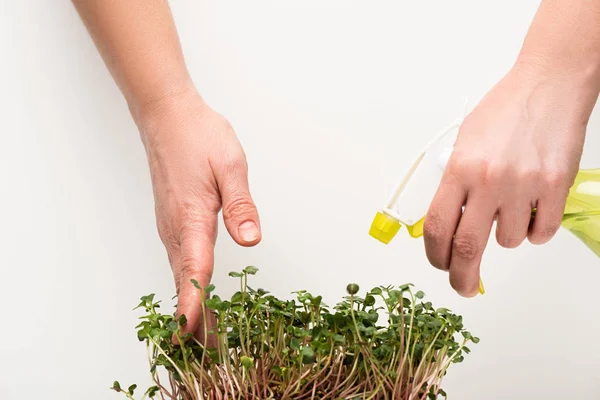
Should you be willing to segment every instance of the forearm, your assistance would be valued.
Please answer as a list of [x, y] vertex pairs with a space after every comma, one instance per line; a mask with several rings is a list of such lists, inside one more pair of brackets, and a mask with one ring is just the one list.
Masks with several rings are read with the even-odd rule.
[[581, 91], [582, 106], [586, 112], [591, 112], [600, 91], [600, 0], [576, 0], [572, 1], [556, 0], [543, 0], [532, 23], [521, 50], [517, 63], [529, 67], [538, 74], [553, 80], [565, 82]]
[[165, 99], [188, 90], [192, 85], [185, 63], [176, 29], [167, 0], [72, 0], [113, 77], [126, 99], [134, 119], [139, 119], [143, 113]]

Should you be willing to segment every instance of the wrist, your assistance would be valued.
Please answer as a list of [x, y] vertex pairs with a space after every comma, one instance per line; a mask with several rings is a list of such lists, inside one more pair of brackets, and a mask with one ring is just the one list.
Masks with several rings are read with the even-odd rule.
[[565, 63], [550, 57], [528, 52], [521, 52], [510, 72], [516, 77], [520, 86], [531, 93], [535, 93], [546, 98], [545, 102], [552, 102], [559, 105], [562, 110], [582, 121], [586, 124], [594, 107], [600, 91], [600, 63], [593, 60], [577, 63], [569, 62]]
[[164, 91], [159, 95], [143, 101], [129, 102], [129, 107], [131, 115], [139, 130], [143, 142], [146, 144], [160, 138], [160, 135], [171, 133], [158, 128], [161, 122], [166, 119], [186, 114], [184, 110], [192, 108], [196, 109], [203, 108], [205, 104], [194, 85], [190, 83], [171, 87], [168, 91]]
[[521, 51], [515, 63], [514, 67], [524, 73], [527, 73], [532, 76], [536, 75], [546, 79], [553, 79], [568, 83], [572, 85], [590, 87], [600, 90], [600, 57], [591, 56], [584, 59], [577, 59], [574, 57], [562, 57], [545, 55], [530, 51]]
[[144, 125], [159, 117], [170, 110], [174, 110], [193, 97], [199, 97], [198, 93], [191, 80], [179, 80], [181, 81], [167, 83], [158, 87], [150, 93], [146, 93], [142, 96], [126, 96], [127, 101], [130, 113], [137, 126]]

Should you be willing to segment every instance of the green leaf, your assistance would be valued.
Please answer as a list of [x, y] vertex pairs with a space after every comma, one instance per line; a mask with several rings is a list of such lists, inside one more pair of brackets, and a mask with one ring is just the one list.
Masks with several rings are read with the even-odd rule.
[[197, 280], [193, 279], [191, 279], [191, 283], [193, 284], [195, 288], [200, 289], [201, 289], [201, 288]]
[[230, 277], [234, 277], [238, 278], [243, 276], [243, 273], [237, 272], [229, 272], [229, 274], [228, 274]]
[[143, 341], [149, 338], [150, 336], [150, 326], [148, 325], [143, 328], [139, 330], [138, 329], [137, 336], [139, 341]]
[[122, 390], [119, 382], [118, 381], [114, 381], [113, 385], [111, 389], [116, 391], [117, 392], [121, 392]]
[[128, 389], [128, 393], [133, 396], [134, 392], [137, 387], [137, 385], [136, 384], [132, 384]]
[[242, 293], [239, 291], [235, 293], [234, 293], [231, 298], [231, 302], [234, 303], [238, 303], [242, 301], [242, 297], [243, 297]]
[[247, 369], [251, 368], [254, 364], [254, 360], [250, 357], [246, 356], [242, 356], [240, 359], [240, 361], [243, 367]]
[[150, 294], [145, 296], [143, 296], [140, 298], [141, 302], [132, 310], [135, 310], [139, 308], [148, 308], [153, 305], [153, 301], [155, 294], [153, 293]]
[[338, 334], [333, 334], [332, 337], [335, 343], [341, 344], [345, 344], [346, 340], [346, 337], [342, 335]]
[[209, 308], [216, 311], [217, 310], [219, 310], [220, 305], [221, 307], [222, 302], [219, 296], [216, 295], [210, 298], [211, 299], [206, 300], [205, 305]]
[[172, 336], [172, 332], [166, 329], [157, 328], [153, 328], [152, 330], [151, 328], [149, 335], [150, 337], [155, 339], [160, 338], [169, 338]]
[[172, 320], [166, 325], [169, 330], [174, 333], [179, 329], [179, 326], [177, 322], [173, 320]]
[[423, 299], [425, 295], [424, 292], [420, 291], [418, 291], [415, 296], [417, 297], [415, 298], [422, 299]]
[[365, 328], [365, 334], [370, 337], [371, 336], [373, 336], [377, 331], [378, 330], [374, 327], [372, 326]]
[[145, 394], [147, 397], [152, 398], [159, 392], [159, 387], [157, 386], [153, 386], [149, 388], [148, 389]]
[[322, 300], [322, 296], [319, 295], [311, 298], [310, 301], [313, 306], [318, 307], [321, 305]]
[[258, 268], [257, 268], [253, 266], [247, 266], [244, 270], [244, 272], [250, 275], [254, 275], [258, 272]]
[[300, 348], [300, 344], [299, 340], [295, 337], [293, 337], [290, 342], [290, 343], [289, 347], [293, 350], [298, 351]]
[[306, 346], [302, 348], [301, 352], [302, 356], [302, 360], [304, 364], [309, 364], [313, 363], [315, 359], [314, 351], [310, 346]]
[[185, 326], [187, 323], [187, 319], [185, 315], [183, 313], [179, 318], [179, 323], [181, 326]]
[[373, 295], [382, 295], [382, 293], [383, 293], [381, 288], [380, 287], [376, 287], [372, 289], [370, 293]]
[[215, 290], [215, 286], [214, 284], [210, 284], [206, 287], [205, 291], [206, 293], [210, 293], [214, 291]]

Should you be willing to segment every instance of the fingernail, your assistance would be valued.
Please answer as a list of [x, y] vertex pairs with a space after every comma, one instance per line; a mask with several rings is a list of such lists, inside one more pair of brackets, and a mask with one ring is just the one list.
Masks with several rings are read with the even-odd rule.
[[238, 231], [239, 236], [240, 235], [241, 239], [247, 242], [253, 242], [258, 238], [259, 234], [258, 228], [256, 224], [252, 221], [246, 221], [239, 226]]

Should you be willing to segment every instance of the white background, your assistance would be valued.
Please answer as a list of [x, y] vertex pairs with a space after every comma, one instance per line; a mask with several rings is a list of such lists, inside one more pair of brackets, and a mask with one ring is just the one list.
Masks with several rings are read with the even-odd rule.
[[[600, 399], [600, 316], [597, 287], [600, 271], [597, 258], [564, 230], [548, 245], [507, 251], [492, 243], [484, 258], [483, 274], [489, 294], [471, 300], [461, 299], [449, 288], [446, 275], [428, 266], [421, 243], [402, 234], [387, 248], [366, 235], [372, 218], [415, 154], [430, 137], [460, 113], [465, 95], [475, 102], [507, 71], [517, 54], [538, 1], [364, 2], [342, 1], [206, 1], [177, 0], [173, 7], [188, 63], [198, 88], [211, 105], [230, 119], [244, 145], [249, 158], [252, 190], [261, 213], [265, 241], [254, 249], [239, 249], [223, 230], [218, 242], [214, 283], [226, 295], [235, 287], [226, 273], [252, 263], [261, 269], [254, 282], [282, 296], [301, 288], [323, 293], [330, 303], [343, 294], [346, 283], [356, 280], [362, 287], [413, 282], [435, 303], [465, 315], [466, 326], [482, 339], [464, 363], [452, 367], [444, 385], [454, 400], [509, 399]], [[170, 270], [155, 228], [150, 181], [143, 149], [125, 104], [69, 2], [32, 0], [1, 2], [0, 15], [0, 399], [118, 399], [108, 388], [114, 379], [143, 386], [149, 383], [144, 346], [135, 339], [136, 313], [131, 311], [140, 296], [151, 292], [168, 301], [174, 293]], [[598, 113], [592, 117], [582, 167], [598, 167], [600, 152]]]

